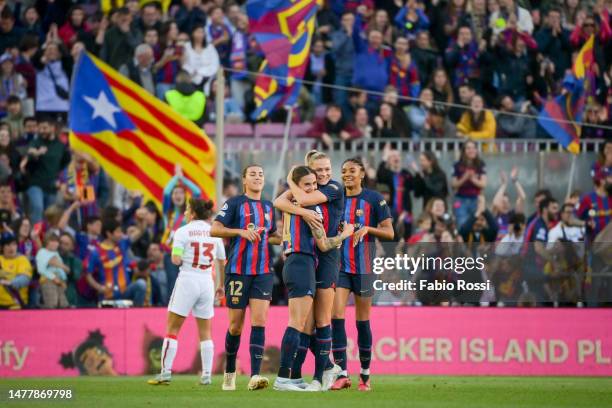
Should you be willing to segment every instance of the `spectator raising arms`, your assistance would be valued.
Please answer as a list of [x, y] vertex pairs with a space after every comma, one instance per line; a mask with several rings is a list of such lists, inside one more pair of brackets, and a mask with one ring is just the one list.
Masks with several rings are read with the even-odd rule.
[[514, 209], [510, 203], [510, 200], [506, 192], [508, 184], [508, 178], [506, 174], [503, 170], [500, 173], [500, 179], [501, 183], [499, 188], [496, 193], [492, 203], [492, 211], [497, 220], [497, 224], [499, 229], [498, 239], [507, 234], [508, 234], [511, 222], [510, 221], [515, 214], [519, 213], [523, 214], [526, 195], [524, 190], [518, 179], [518, 167], [513, 167], [510, 174], [510, 179], [516, 190], [517, 196]]

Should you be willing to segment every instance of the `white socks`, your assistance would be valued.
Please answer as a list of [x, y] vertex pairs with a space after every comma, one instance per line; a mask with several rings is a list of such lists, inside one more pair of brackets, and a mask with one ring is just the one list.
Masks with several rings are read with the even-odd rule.
[[162, 373], [166, 373], [170, 374], [172, 370], [172, 367], [174, 359], [175, 358], [178, 346], [178, 341], [174, 338], [165, 337], [163, 343], [161, 357]]
[[212, 373], [212, 368], [214, 353], [214, 345], [212, 340], [206, 340], [200, 342], [200, 346], [202, 369], [202, 376], [210, 376]]
[[365, 375], [370, 375], [370, 369], [365, 369], [361, 368], [360, 373], [360, 374]]

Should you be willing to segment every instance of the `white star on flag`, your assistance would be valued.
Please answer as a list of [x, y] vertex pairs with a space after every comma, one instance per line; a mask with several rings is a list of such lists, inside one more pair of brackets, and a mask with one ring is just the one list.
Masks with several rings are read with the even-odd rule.
[[96, 99], [86, 96], [84, 96], [85, 101], [94, 109], [92, 119], [94, 119], [97, 117], [102, 117], [106, 122], [110, 124], [112, 128], [116, 128], [116, 122], [114, 116], [115, 113], [121, 112], [121, 109], [109, 101], [106, 95], [102, 90]]

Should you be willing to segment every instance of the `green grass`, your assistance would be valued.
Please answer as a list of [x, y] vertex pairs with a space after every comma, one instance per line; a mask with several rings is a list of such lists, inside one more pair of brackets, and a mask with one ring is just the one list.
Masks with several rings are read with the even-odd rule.
[[[225, 392], [221, 390], [221, 376], [215, 376], [212, 386], [198, 386], [196, 376], [175, 376], [170, 386], [147, 386], [145, 377], [93, 377], [26, 379], [0, 379], [0, 406], [55, 407], [157, 407], [180, 408], [184, 407], [235, 408], [267, 407], [280, 408], [340, 408], [405, 407], [448, 408], [461, 407], [478, 408], [568, 407], [575, 408], [582, 407], [595, 408], [612, 407], [612, 378], [534, 377], [471, 377], [407, 376], [376, 376], [372, 378], [373, 392], [361, 393], [354, 388], [344, 391], [320, 393], [301, 393], [279, 392], [270, 389], [253, 392], [246, 391], [247, 376], [240, 377], [237, 382], [237, 391]], [[73, 401], [12, 401], [6, 405], [7, 389], [44, 389], [71, 388], [74, 394]]]

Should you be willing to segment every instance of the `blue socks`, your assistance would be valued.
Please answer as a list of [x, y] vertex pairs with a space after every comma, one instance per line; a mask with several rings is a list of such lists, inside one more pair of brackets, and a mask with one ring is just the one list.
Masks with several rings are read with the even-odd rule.
[[251, 376], [259, 374], [264, 354], [265, 334], [265, 328], [260, 326], [252, 326], [250, 336], [250, 346], [251, 368]]
[[361, 367], [361, 378], [365, 383], [369, 378], [369, 371], [371, 358], [372, 338], [372, 334], [369, 320], [364, 321], [358, 321], [356, 322], [358, 334], [358, 340], [359, 356]]
[[297, 348], [297, 352], [291, 369], [291, 374], [290, 378], [295, 379], [303, 378], [302, 377], [301, 369], [306, 357], [309, 348], [311, 343], [311, 335], [304, 333], [299, 333], [299, 343]]
[[299, 339], [300, 332], [294, 328], [290, 327], [287, 327], [284, 334], [281, 345], [281, 352], [280, 365], [278, 373], [278, 377], [285, 378], [289, 378], [291, 369], [295, 358], [300, 338]]
[[315, 368], [314, 379], [322, 383], [323, 371], [328, 368], [331, 364], [329, 357], [332, 340], [332, 331], [330, 325], [316, 329]]
[[332, 319], [332, 350], [334, 359], [336, 364], [340, 366], [342, 370], [347, 370], [347, 354], [346, 356], [347, 339], [345, 327], [345, 319]]
[[240, 335], [231, 335], [229, 331], [226, 334], [225, 346], [226, 356], [226, 363], [225, 372], [232, 373], [236, 371], [236, 362], [237, 352], [239, 348], [240, 342]]

